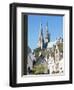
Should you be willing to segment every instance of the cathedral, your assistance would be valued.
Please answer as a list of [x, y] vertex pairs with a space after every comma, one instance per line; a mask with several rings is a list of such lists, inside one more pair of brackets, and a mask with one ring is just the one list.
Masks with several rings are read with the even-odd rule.
[[47, 45], [50, 41], [50, 35], [48, 31], [48, 24], [47, 22], [45, 29], [45, 37], [44, 39], [43, 32], [43, 28], [41, 23], [40, 25], [40, 29], [38, 42], [38, 47], [42, 49], [47, 48]]
[[38, 46], [32, 53], [32, 51], [28, 46], [28, 54], [27, 69], [27, 74], [41, 74], [39, 73], [43, 74], [47, 74], [48, 73], [52, 75], [52, 74], [56, 74], [58, 73], [63, 74], [64, 70], [64, 66], [63, 51], [63, 38], [61, 37], [58, 38], [54, 41], [51, 40], [50, 42], [50, 33], [48, 31], [48, 22], [45, 27], [44, 29], [41, 23], [40, 26], [40, 28], [39, 32], [40, 30], [39, 34], [38, 43], [37, 42]]

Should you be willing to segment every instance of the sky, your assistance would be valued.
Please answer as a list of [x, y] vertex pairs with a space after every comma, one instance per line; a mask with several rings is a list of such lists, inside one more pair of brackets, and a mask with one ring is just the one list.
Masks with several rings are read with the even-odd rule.
[[45, 37], [45, 30], [46, 32], [45, 28], [48, 21], [48, 31], [50, 34], [50, 40], [51, 42], [56, 40], [56, 38], [61, 37], [63, 37], [63, 16], [50, 15], [46, 16], [48, 15], [28, 15], [28, 45], [32, 50], [38, 47], [37, 44], [38, 44], [38, 40], [40, 29], [40, 23], [42, 23], [43, 30], [43, 34]]

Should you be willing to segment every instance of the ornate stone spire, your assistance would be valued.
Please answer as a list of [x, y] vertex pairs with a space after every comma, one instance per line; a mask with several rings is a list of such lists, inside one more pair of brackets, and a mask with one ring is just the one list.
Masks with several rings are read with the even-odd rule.
[[40, 29], [38, 42], [38, 48], [39, 46], [42, 50], [44, 43], [43, 32], [42, 24], [40, 22]]
[[45, 43], [51, 42], [50, 41], [50, 34], [48, 32], [48, 23], [47, 21], [46, 28], [46, 32], [45, 39]]

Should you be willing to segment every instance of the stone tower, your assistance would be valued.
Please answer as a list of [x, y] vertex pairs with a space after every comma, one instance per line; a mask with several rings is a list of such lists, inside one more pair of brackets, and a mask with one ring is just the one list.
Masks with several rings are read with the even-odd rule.
[[57, 44], [56, 43], [55, 54], [55, 72], [59, 72], [59, 66], [60, 54], [59, 48]]
[[43, 31], [42, 24], [40, 24], [40, 29], [38, 42], [38, 47], [42, 49], [43, 49], [44, 45], [44, 44]]
[[47, 22], [45, 30], [46, 30], [45, 41], [46, 45], [49, 41], [50, 43], [50, 34], [48, 32], [48, 22]]

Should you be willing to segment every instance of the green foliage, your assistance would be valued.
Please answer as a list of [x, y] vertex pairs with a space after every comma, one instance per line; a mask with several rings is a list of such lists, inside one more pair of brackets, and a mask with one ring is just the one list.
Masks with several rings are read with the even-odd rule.
[[48, 71], [47, 66], [46, 64], [37, 64], [39, 65], [35, 65], [32, 70], [33, 70], [33, 73], [36, 74], [42, 74], [46, 72], [47, 74], [47, 69]]

